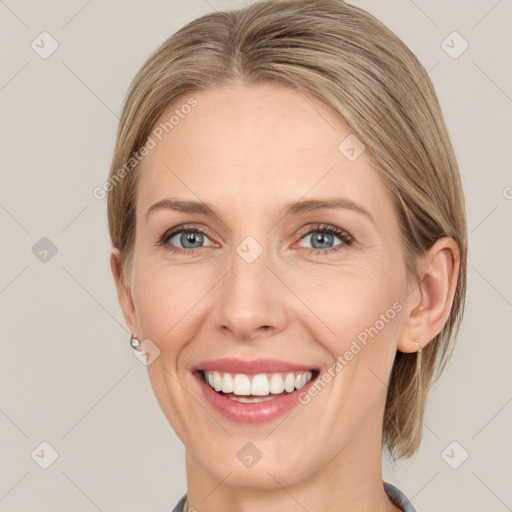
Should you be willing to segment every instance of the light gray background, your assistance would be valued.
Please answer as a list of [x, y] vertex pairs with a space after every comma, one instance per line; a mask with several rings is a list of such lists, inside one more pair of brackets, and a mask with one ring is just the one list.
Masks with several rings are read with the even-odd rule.
[[[1, 236], [0, 293], [1, 330], [0, 387], [0, 511], [170, 511], [186, 490], [184, 450], [157, 404], [144, 367], [132, 354], [110, 271], [105, 201], [95, 199], [91, 191], [106, 180], [119, 114], [130, 81], [147, 56], [172, 33], [196, 16], [245, 3], [225, 0], [162, 1], [0, 0], [1, 65], [0, 69], [1, 169], [0, 210]], [[512, 510], [512, 391], [511, 387], [512, 277], [512, 175], [511, 171], [512, 111], [512, 76], [510, 68], [512, 1], [359, 0], [352, 2], [374, 14], [400, 36], [420, 58], [436, 86], [460, 164], [467, 199], [470, 237], [469, 282], [466, 316], [456, 349], [443, 377], [433, 389], [428, 402], [423, 443], [416, 457], [397, 464], [395, 471], [386, 461], [384, 477], [403, 490], [420, 512]], [[60, 47], [45, 60], [30, 45], [42, 31], [48, 31]], [[456, 60], [446, 53], [440, 43], [456, 30], [470, 45]], [[42, 262], [31, 249], [44, 236], [57, 246], [57, 254]], [[46, 440], [60, 455], [47, 470], [38, 465], [50, 452], [39, 444]], [[456, 470], [449, 466], [461, 463], [465, 450], [470, 456]], [[460, 49], [460, 40], [446, 43]]]

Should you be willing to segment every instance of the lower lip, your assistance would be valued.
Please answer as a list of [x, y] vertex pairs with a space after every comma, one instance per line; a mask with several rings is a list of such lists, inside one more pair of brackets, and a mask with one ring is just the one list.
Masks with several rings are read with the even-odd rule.
[[249, 403], [237, 402], [217, 393], [204, 381], [202, 372], [194, 372], [194, 376], [198, 381], [202, 392], [211, 407], [226, 418], [235, 423], [243, 423], [256, 424], [269, 422], [282, 416], [301, 403], [298, 399], [300, 393], [305, 392], [313, 383], [315, 379], [313, 379], [301, 389], [274, 399], [261, 402]]

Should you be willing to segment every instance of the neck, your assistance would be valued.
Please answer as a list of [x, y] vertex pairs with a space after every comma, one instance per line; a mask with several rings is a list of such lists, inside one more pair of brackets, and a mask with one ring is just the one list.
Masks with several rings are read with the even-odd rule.
[[[381, 421], [375, 421], [359, 431], [349, 444], [313, 468], [307, 466], [308, 460], [303, 468], [293, 468], [291, 472], [279, 472], [280, 466], [279, 461], [273, 461], [265, 466], [261, 465], [252, 468], [254, 478], [248, 483], [246, 479], [239, 481], [237, 465], [230, 466], [229, 460], [215, 475], [205, 467], [187, 449], [186, 456], [187, 482], [187, 510], [197, 510], [203, 512], [223, 512], [227, 510], [235, 510], [239, 512], [281, 512], [285, 510], [289, 512], [337, 512], [341, 511], [360, 512], [396, 512], [401, 510], [393, 505], [384, 490], [382, 475]], [[310, 460], [315, 460], [315, 454], [311, 453]]]

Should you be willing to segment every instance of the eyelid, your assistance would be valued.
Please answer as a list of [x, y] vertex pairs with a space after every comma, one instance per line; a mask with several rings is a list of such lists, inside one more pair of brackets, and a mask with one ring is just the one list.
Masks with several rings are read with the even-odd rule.
[[343, 237], [349, 239], [353, 241], [354, 237], [346, 230], [342, 228], [326, 223], [315, 223], [311, 224], [308, 224], [305, 228], [301, 228], [299, 238], [301, 239], [305, 236], [314, 232], [327, 232], [335, 234], [341, 238]]

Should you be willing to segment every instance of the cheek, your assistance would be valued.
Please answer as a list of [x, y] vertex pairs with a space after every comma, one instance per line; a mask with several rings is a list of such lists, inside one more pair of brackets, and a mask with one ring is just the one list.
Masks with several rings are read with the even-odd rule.
[[[388, 310], [402, 297], [402, 284], [398, 273], [390, 271], [382, 272], [369, 268], [357, 270], [340, 268], [328, 273], [316, 274], [311, 278], [305, 273], [301, 283], [297, 282], [297, 296], [310, 308], [312, 317], [330, 333], [344, 338], [348, 335], [358, 334], [352, 330], [358, 328], [362, 330], [378, 321], [381, 314], [385, 315]], [[396, 316], [391, 312], [391, 316]]]
[[[343, 268], [342, 266], [335, 270], [331, 268], [328, 273], [317, 274], [311, 279], [306, 272], [302, 279], [297, 281], [297, 296], [309, 307], [300, 314], [300, 321], [307, 324], [308, 330], [312, 331], [316, 340], [335, 358], [353, 347], [354, 340], [361, 347], [370, 347], [370, 343], [381, 353], [395, 350], [388, 346], [396, 342], [400, 315], [403, 306], [400, 301], [403, 294], [403, 284], [398, 266], [386, 268], [381, 265], [377, 266]], [[373, 350], [363, 350], [371, 358], [377, 357]], [[357, 352], [357, 346], [352, 349]]]
[[163, 357], [158, 359], [160, 365], [165, 363], [166, 368], [174, 373], [179, 374], [179, 357], [188, 357], [195, 345], [190, 343], [198, 336], [198, 332], [208, 320], [208, 315], [212, 307], [212, 294], [219, 285], [219, 278], [225, 272], [209, 265], [171, 264], [162, 257], [145, 259], [141, 256], [133, 276], [134, 286], [132, 292], [140, 334], [154, 342]]
[[193, 311], [194, 307], [198, 305], [208, 284], [205, 280], [200, 278], [196, 272], [191, 273], [189, 268], [179, 268], [161, 263], [149, 263], [140, 265], [134, 279], [133, 299], [137, 314], [138, 325], [143, 335], [156, 343], [162, 351], [164, 345], [171, 349], [176, 343], [166, 343], [170, 340], [178, 340], [177, 333], [182, 331], [187, 324], [187, 318]]
[[140, 332], [143, 337], [150, 340], [158, 347], [160, 354], [147, 368], [150, 381], [156, 397], [165, 415], [180, 439], [186, 440], [188, 435], [182, 410], [194, 410], [194, 403], [188, 394], [183, 392], [183, 370], [179, 364], [187, 349], [187, 344], [193, 339], [202, 323], [196, 319], [205, 291], [205, 275], [202, 279], [188, 267], [179, 268], [175, 265], [172, 266], [165, 262], [148, 259], [144, 261], [141, 257], [134, 268], [132, 293]]

